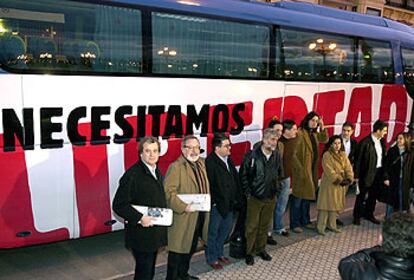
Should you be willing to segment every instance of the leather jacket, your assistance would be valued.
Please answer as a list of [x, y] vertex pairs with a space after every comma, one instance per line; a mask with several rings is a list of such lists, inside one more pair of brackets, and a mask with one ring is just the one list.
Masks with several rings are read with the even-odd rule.
[[414, 257], [408, 258], [402, 258], [393, 256], [385, 253], [380, 246], [376, 246], [376, 247], [365, 249], [346, 257], [340, 261], [338, 269], [343, 280], [359, 279], [364, 280], [372, 280], [376, 279], [385, 280], [403, 280], [414, 279]]
[[280, 193], [280, 186], [279, 181], [283, 175], [283, 166], [279, 152], [276, 150], [272, 153], [269, 159], [267, 159], [262, 150], [260, 144], [259, 146], [248, 152], [244, 157], [240, 170], [240, 179], [243, 191], [247, 197], [252, 196], [261, 200], [268, 199], [270, 200], [274, 198], [276, 194]]

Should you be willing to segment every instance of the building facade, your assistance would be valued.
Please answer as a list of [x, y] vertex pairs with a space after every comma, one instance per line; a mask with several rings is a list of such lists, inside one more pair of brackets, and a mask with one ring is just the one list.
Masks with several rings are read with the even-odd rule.
[[[414, 0], [346, 0], [302, 0], [302, 2], [307, 2], [321, 5], [334, 8], [368, 14], [379, 16], [390, 19], [395, 20], [410, 26], [414, 26]], [[278, 2], [281, 0], [261, 0], [264, 2]]]

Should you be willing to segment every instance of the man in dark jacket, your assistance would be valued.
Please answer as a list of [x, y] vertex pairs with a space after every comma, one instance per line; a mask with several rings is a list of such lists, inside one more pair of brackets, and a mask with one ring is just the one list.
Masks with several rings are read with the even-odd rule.
[[[380, 184], [383, 184], [383, 165], [386, 152], [384, 136], [387, 134], [387, 124], [381, 120], [377, 120], [373, 126], [373, 132], [362, 140], [359, 144], [357, 154], [355, 160], [355, 177], [358, 184], [360, 193], [356, 197], [353, 215], [354, 218], [353, 223], [356, 225], [360, 225], [360, 219], [362, 216], [373, 223], [377, 224], [381, 223], [374, 217], [375, 206], [379, 191]], [[365, 196], [368, 192], [368, 197], [366, 201], [365, 210], [364, 207]]]
[[277, 195], [280, 191], [279, 180], [283, 173], [283, 169], [280, 156], [276, 149], [278, 137], [277, 132], [270, 128], [266, 128], [263, 133], [262, 144], [245, 155], [240, 170], [240, 175], [242, 188], [247, 198], [246, 237], [246, 265], [254, 265], [254, 259], [253, 255], [256, 254], [266, 261], [270, 261], [272, 258], [265, 250], [267, 238], [267, 231], [271, 224], [272, 216], [274, 209]]
[[341, 260], [339, 264], [339, 271], [340, 275], [343, 280], [355, 280], [353, 279], [370, 280], [384, 279], [403, 280], [414, 279], [414, 215], [405, 213], [394, 213], [392, 217], [384, 222], [383, 226], [382, 235], [383, 239], [382, 246], [376, 246], [372, 248], [365, 249], [351, 255]]
[[224, 243], [230, 233], [233, 223], [233, 212], [236, 206], [241, 199], [240, 183], [238, 173], [230, 157], [231, 145], [229, 137], [224, 135], [215, 135], [212, 141], [213, 150], [206, 159], [206, 164], [207, 174], [210, 186], [211, 200], [212, 207], [210, 213], [210, 219], [209, 223], [207, 247], [205, 251], [207, 263], [214, 269], [223, 269], [222, 264], [230, 264], [229, 259], [225, 257], [223, 251]]
[[139, 148], [140, 160], [127, 170], [120, 180], [119, 186], [115, 195], [113, 202], [113, 211], [124, 219], [126, 248], [132, 250], [136, 263], [134, 279], [153, 279], [157, 252], [159, 248], [167, 245], [167, 228], [162, 226], [153, 226], [154, 217], [146, 216], [134, 209], [131, 205], [166, 208], [166, 203], [161, 174], [157, 166], [160, 150], [160, 145], [157, 139], [153, 137], [145, 137], [140, 141]]

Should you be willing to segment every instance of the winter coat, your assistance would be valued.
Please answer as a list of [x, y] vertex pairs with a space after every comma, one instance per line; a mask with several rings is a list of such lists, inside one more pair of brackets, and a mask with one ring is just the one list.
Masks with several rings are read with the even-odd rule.
[[[398, 194], [400, 180], [401, 162], [401, 158], [398, 146], [396, 145], [389, 149], [388, 153], [385, 160], [384, 167], [384, 180], [390, 180], [390, 185], [387, 192], [388, 196], [386, 202], [392, 205], [396, 209], [400, 209]], [[402, 176], [403, 190], [403, 201], [402, 210], [408, 210], [410, 202], [410, 189], [414, 187], [414, 155], [412, 151], [404, 151], [403, 156]]]
[[317, 208], [318, 210], [333, 211], [341, 211], [345, 206], [345, 198], [347, 187], [339, 185], [343, 179], [347, 179], [353, 182], [354, 176], [352, 166], [345, 152], [341, 151], [336, 155], [331, 149], [323, 154], [322, 164], [323, 170], [320, 188], [318, 193]]
[[234, 211], [236, 207], [240, 206], [242, 197], [241, 196], [241, 188], [239, 179], [239, 175], [232, 161], [228, 156], [227, 160], [228, 168], [221, 158], [213, 151], [206, 159], [205, 161], [210, 188], [212, 205], [215, 205], [222, 217], [226, 217], [229, 212]]
[[270, 200], [280, 193], [280, 186], [279, 181], [283, 175], [283, 167], [279, 152], [276, 149], [272, 154], [268, 160], [264, 154], [260, 145], [250, 151], [244, 156], [240, 170], [240, 179], [243, 192], [248, 196], [252, 196], [260, 200]]
[[364, 249], [347, 257], [343, 258], [340, 262], [338, 267], [340, 275], [343, 280], [410, 280], [414, 280], [414, 258], [401, 258], [386, 254], [380, 246], [374, 246], [376, 247]]
[[295, 197], [310, 200], [316, 200], [316, 193], [318, 173], [318, 164], [312, 169], [312, 165], [314, 154], [310, 137], [314, 137], [317, 144], [317, 150], [315, 154], [319, 155], [319, 143], [327, 143], [329, 139], [328, 133], [326, 129], [320, 132], [313, 132], [311, 136], [308, 132], [301, 129], [299, 129], [297, 137], [295, 138], [295, 147], [292, 159], [292, 192]]
[[[190, 163], [181, 155], [177, 160], [170, 165], [167, 171], [164, 184], [167, 203], [168, 207], [173, 210], [173, 224], [168, 229], [168, 250], [177, 253], [188, 254], [190, 251], [194, 235], [199, 212], [193, 212], [189, 213], [185, 212], [187, 204], [182, 201], [177, 195], [180, 194], [199, 194], [199, 187]], [[209, 219], [209, 212], [204, 212], [205, 216], [202, 234], [202, 239], [207, 243], [207, 238]], [[200, 158], [203, 173], [207, 177], [205, 166], [204, 159]], [[208, 191], [209, 193], [209, 185], [207, 185]]]
[[151, 173], [147, 166], [141, 160], [128, 169], [121, 178], [113, 202], [113, 211], [124, 219], [125, 227], [125, 243], [127, 248], [132, 248], [138, 251], [147, 252], [156, 252], [159, 248], [167, 245], [167, 227], [163, 226], [144, 227], [137, 222], [144, 216], [130, 205], [135, 205], [155, 207], [166, 208], [166, 203], [161, 173], [158, 168], [156, 170], [157, 180]]

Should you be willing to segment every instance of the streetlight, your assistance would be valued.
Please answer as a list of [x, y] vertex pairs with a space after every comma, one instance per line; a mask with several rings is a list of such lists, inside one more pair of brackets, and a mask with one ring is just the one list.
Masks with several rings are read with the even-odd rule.
[[173, 65], [168, 63], [169, 57], [173, 57], [177, 56], [177, 51], [173, 49], [171, 49], [167, 46], [165, 46], [163, 47], [157, 51], [157, 54], [162, 57], [165, 57], [165, 59], [167, 66], [169, 69], [173, 67]]
[[325, 42], [323, 38], [319, 38], [309, 43], [308, 48], [312, 51], [313, 51], [322, 55], [323, 63], [323, 71], [325, 75], [326, 58], [326, 55], [333, 52], [337, 49], [337, 44], [334, 42]]

